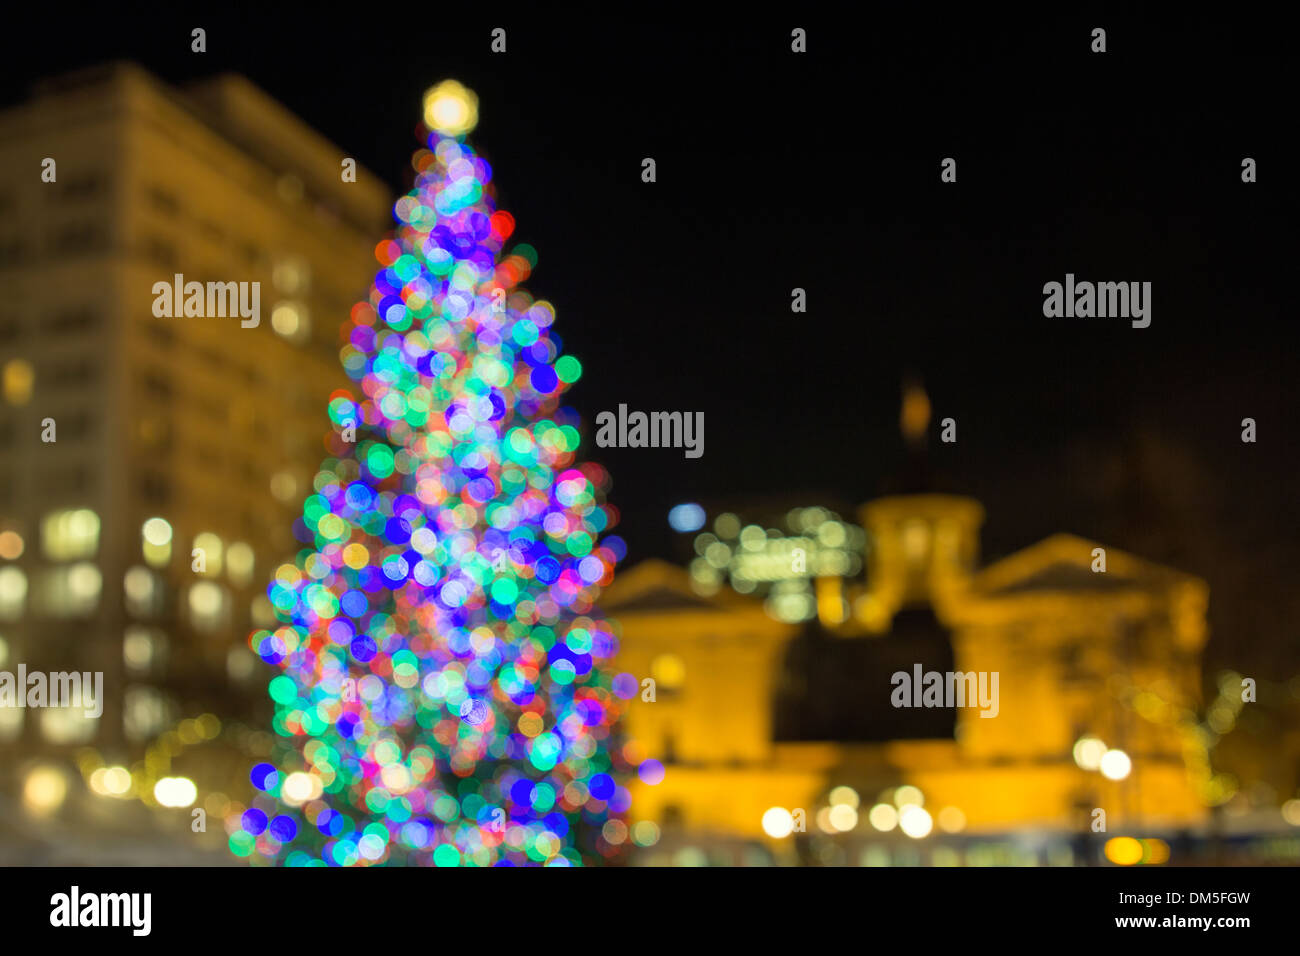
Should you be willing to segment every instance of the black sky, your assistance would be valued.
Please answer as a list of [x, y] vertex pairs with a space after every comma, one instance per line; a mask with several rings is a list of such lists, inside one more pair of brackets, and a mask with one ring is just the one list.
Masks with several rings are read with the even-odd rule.
[[[4, 38], [4, 101], [20, 100], [33, 79], [105, 60], [130, 59], [177, 84], [230, 70], [247, 76], [401, 192], [407, 188], [422, 90], [450, 75], [478, 91], [481, 117], [473, 142], [493, 162], [501, 199], [541, 258], [528, 287], [557, 305], [556, 330], [587, 371], [570, 400], [588, 423], [604, 408], [705, 411], [706, 455], [692, 462], [673, 450], [584, 450], [610, 468], [631, 560], [672, 551], [666, 509], [683, 500], [725, 502], [775, 494], [795, 503], [864, 502], [899, 468], [898, 385], [908, 369], [925, 379], [937, 418], [957, 419], [959, 443], [930, 446], [936, 468], [987, 505], [985, 553], [995, 558], [1060, 530], [1085, 535], [1206, 576], [1219, 597], [1216, 639], [1295, 656], [1293, 581], [1300, 568], [1295, 482], [1294, 173], [1284, 143], [1293, 124], [1296, 81], [1288, 31], [1255, 8], [1190, 18], [1092, 9], [1078, 15], [901, 14], [740, 12], [642, 24], [610, 5], [549, 20], [489, 8], [455, 17], [428, 5], [313, 13], [255, 5], [229, 12], [97, 10], [50, 18]], [[1044, 319], [1041, 286], [1070, 272], [1082, 279], [1153, 282], [1153, 325], [1139, 331], [1120, 319]], [[1259, 444], [1240, 442], [1240, 419], [1258, 419]], [[808, 29], [808, 54], [789, 52], [793, 26]], [[189, 52], [191, 27], [206, 27], [208, 53]], [[790, 314], [791, 288], [807, 289], [808, 314]], [[1258, 160], [1259, 183], [1240, 182], [1242, 157]], [[939, 162], [957, 158], [958, 183], [940, 183]], [[1092, 27], [1107, 28], [1107, 53], [1089, 52]], [[489, 32], [507, 29], [508, 53], [491, 54]], [[657, 160], [658, 183], [641, 183], [642, 158]]]

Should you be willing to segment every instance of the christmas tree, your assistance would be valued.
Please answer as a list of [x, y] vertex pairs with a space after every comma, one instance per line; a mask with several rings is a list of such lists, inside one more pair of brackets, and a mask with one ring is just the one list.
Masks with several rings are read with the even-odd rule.
[[558, 401], [582, 370], [551, 332], [555, 310], [520, 287], [536, 264], [536, 253], [524, 243], [504, 251], [515, 221], [495, 204], [491, 168], [464, 140], [477, 119], [474, 95], [450, 80], [425, 95], [427, 146], [414, 153], [415, 186], [395, 204], [396, 232], [375, 249], [380, 266], [367, 301], [356, 304], [342, 331], [341, 363], [361, 394], [340, 391], [330, 396], [328, 449], [294, 530], [305, 546], [267, 588], [279, 625], [250, 634], [251, 650], [281, 671], [268, 683], [280, 745], [274, 761], [253, 767], [254, 803], [229, 825], [231, 851], [254, 862], [294, 865], [580, 865], [617, 857], [627, 839], [625, 765], [615, 730], [621, 706], [636, 690], [635, 680], [608, 669], [618, 642], [593, 605], [623, 551], [617, 538], [597, 539], [616, 519], [603, 498], [608, 476], [597, 464], [576, 465], [577, 418]]

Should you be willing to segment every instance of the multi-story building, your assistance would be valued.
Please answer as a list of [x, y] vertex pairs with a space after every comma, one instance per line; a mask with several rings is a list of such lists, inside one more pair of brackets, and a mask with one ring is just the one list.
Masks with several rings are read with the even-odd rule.
[[[373, 277], [373, 247], [391, 222], [388, 189], [363, 169], [344, 177], [346, 155], [244, 79], [228, 75], [180, 91], [131, 65], [115, 65], [45, 83], [28, 101], [0, 115], [0, 670], [103, 672], [103, 715], [88, 720], [79, 710], [0, 708], [0, 746], [13, 758], [0, 761], [0, 786], [37, 813], [54, 810], [62, 798], [57, 776], [70, 757], [124, 767], [133, 774], [130, 791], [151, 802], [150, 784], [169, 764], [168, 756], [213, 734], [215, 722], [176, 724], [207, 713], [250, 714], [265, 693], [265, 680], [245, 642], [250, 627], [271, 620], [264, 583], [297, 546], [291, 529], [324, 451], [329, 393], [349, 384], [340, 367], [338, 329]], [[236, 315], [158, 315], [156, 283], [172, 284], [249, 283], [258, 283], [258, 322]], [[116, 792], [124, 785], [120, 773], [105, 786]], [[81, 786], [74, 770], [66, 792]]]

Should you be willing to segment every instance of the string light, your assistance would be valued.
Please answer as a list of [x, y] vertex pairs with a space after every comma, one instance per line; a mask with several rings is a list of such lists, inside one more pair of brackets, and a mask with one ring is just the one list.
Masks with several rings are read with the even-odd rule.
[[524, 243], [505, 251], [515, 219], [494, 206], [491, 167], [459, 138], [473, 126], [478, 112], [472, 93], [443, 83], [426, 97], [427, 148], [415, 153], [416, 186], [395, 204], [396, 234], [375, 247], [379, 268], [367, 301], [356, 304], [342, 333], [341, 362], [361, 392], [338, 391], [327, 406], [335, 429], [294, 531], [306, 547], [278, 571], [267, 592], [280, 624], [250, 634], [249, 648], [281, 672], [269, 682], [274, 729], [287, 743], [275, 761], [253, 767], [254, 804], [229, 823], [231, 852], [251, 860], [296, 865], [574, 865], [619, 854], [628, 842], [626, 764], [613, 735], [626, 693], [616, 694], [607, 667], [618, 646], [613, 632], [593, 606], [624, 550], [617, 538], [600, 539], [616, 519], [603, 500], [608, 477], [597, 464], [576, 465], [577, 418], [558, 401], [582, 370], [551, 332], [555, 310], [520, 287], [536, 265], [537, 253]]

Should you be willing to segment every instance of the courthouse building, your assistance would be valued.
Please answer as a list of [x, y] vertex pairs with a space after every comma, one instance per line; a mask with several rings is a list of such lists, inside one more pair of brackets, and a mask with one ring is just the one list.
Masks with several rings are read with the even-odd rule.
[[[742, 516], [724, 512], [694, 543], [698, 556], [689, 568], [651, 560], [618, 574], [601, 607], [622, 629], [619, 669], [653, 681], [653, 702], [644, 694], [628, 703], [627, 736], [666, 765], [662, 783], [634, 785], [633, 816], [659, 822], [662, 837], [642, 862], [760, 862], [765, 859], [842, 863], [1069, 863], [1091, 858], [1108, 835], [1152, 836], [1196, 830], [1205, 823], [1209, 763], [1196, 726], [1208, 591], [1205, 582], [1097, 542], [1061, 533], [982, 567], [978, 558], [982, 505], [962, 496], [926, 492], [920, 484], [863, 505], [856, 527], [819, 507], [791, 510], [784, 529], [744, 523]], [[891, 705], [893, 673], [998, 673], [998, 714], [981, 718], [979, 708], [901, 708]], [[1106, 832], [1093, 834], [1097, 809], [1105, 811]], [[908, 425], [918, 445], [926, 422]], [[795, 578], [806, 600], [782, 586]], [[754, 583], [769, 583], [765, 602]]]

